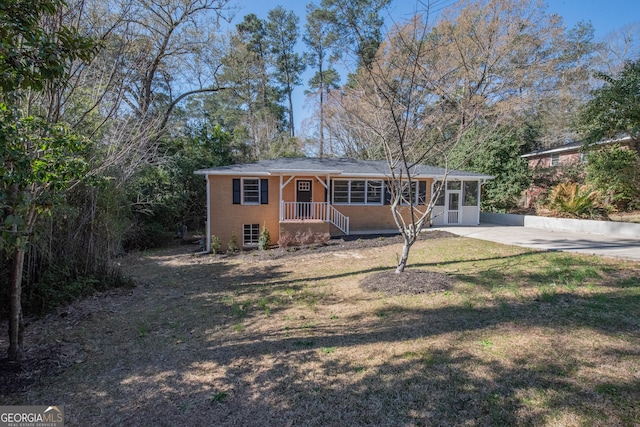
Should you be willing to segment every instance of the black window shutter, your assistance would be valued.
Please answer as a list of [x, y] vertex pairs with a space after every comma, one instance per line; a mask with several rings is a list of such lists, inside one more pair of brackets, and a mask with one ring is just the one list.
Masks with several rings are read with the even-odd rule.
[[268, 179], [260, 179], [260, 196], [261, 204], [268, 204]]
[[419, 181], [419, 191], [418, 204], [426, 204], [426, 181]]
[[233, 204], [240, 204], [241, 202], [241, 180], [239, 179], [233, 179]]

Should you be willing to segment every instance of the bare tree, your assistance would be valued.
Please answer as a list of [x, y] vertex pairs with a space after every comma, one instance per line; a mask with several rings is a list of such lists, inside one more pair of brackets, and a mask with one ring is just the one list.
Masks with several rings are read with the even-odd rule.
[[599, 58], [601, 71], [610, 75], [621, 71], [625, 63], [629, 61], [634, 61], [640, 58], [640, 21], [627, 25], [606, 35], [599, 47], [600, 47], [598, 54]]
[[444, 11], [432, 22], [428, 5], [422, 14], [390, 31], [370, 67], [361, 67], [355, 79], [356, 85], [351, 89], [345, 89], [345, 99], [341, 104], [348, 114], [360, 123], [360, 129], [368, 140], [380, 144], [389, 166], [389, 186], [393, 216], [405, 243], [396, 271], [404, 272], [411, 247], [428, 221], [443, 185], [436, 185], [430, 199], [417, 205], [415, 177], [424, 162], [444, 163], [447, 171], [461, 164], [450, 164], [450, 152], [461, 143], [472, 127], [481, 127], [475, 146], [486, 144], [493, 130], [520, 118], [525, 108], [554, 65], [553, 44], [563, 31], [559, 18], [545, 14], [541, 4], [525, 0], [487, 0], [483, 1], [463, 1]]

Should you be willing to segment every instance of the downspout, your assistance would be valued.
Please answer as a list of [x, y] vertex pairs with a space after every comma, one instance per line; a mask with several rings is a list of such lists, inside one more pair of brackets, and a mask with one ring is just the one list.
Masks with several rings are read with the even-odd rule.
[[207, 196], [206, 198], [207, 210], [206, 233], [207, 231], [206, 242], [206, 246], [205, 251], [210, 254], [211, 250], [211, 209], [210, 198], [211, 200], [210, 193], [210, 175], [206, 175], [206, 192]]
[[279, 222], [283, 222], [283, 214], [282, 210], [283, 206], [283, 198], [282, 200], [283, 192], [283, 176], [284, 175], [280, 174], [279, 194]]

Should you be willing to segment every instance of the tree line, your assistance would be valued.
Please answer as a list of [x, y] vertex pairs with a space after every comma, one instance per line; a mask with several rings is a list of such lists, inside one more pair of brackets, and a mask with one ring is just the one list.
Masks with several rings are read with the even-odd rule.
[[[614, 80], [628, 59], [637, 59], [637, 47], [629, 37], [597, 43], [590, 23], [565, 28], [561, 19], [531, 0], [482, 0], [445, 4], [440, 0], [416, 3], [415, 13], [409, 20], [393, 22], [388, 11], [392, 0], [325, 0], [307, 5], [304, 26], [293, 12], [278, 5], [263, 19], [249, 13], [235, 26], [226, 25], [237, 11], [232, 0], [28, 0], [3, 0], [0, 10], [0, 88], [1, 220], [0, 313], [10, 319], [9, 359], [22, 359], [23, 309], [34, 314], [99, 289], [128, 284], [112, 262], [124, 252], [162, 245], [179, 230], [203, 228], [205, 187], [193, 170], [255, 160], [308, 154], [387, 160], [393, 165], [422, 162], [497, 171], [495, 205], [506, 204], [528, 178], [518, 158], [522, 151], [588, 135], [605, 134], [604, 127], [588, 122], [591, 91], [599, 87], [593, 71]], [[295, 125], [301, 107], [294, 105], [293, 91], [304, 84], [312, 113], [298, 130]], [[306, 69], [313, 71], [308, 83], [301, 79]], [[416, 219], [406, 230], [415, 230]]]

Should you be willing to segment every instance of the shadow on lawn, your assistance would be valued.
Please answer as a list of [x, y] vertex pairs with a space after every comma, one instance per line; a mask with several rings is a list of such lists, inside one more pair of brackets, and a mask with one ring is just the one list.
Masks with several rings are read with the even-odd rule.
[[[51, 400], [71, 393], [83, 399], [84, 405], [66, 408], [71, 425], [241, 425], [245, 426], [406, 425], [520, 425], [569, 424], [634, 425], [640, 420], [640, 381], [635, 375], [622, 382], [603, 377], [590, 383], [577, 375], [586, 359], [561, 343], [548, 354], [536, 354], [535, 349], [524, 349], [525, 357], [506, 357], [505, 363], [481, 356], [449, 341], [445, 345], [421, 346], [414, 351], [393, 351], [406, 342], [427, 343], [439, 336], [456, 335], [461, 339], [477, 340], [474, 333], [516, 324], [519, 329], [544, 328], [579, 331], [586, 328], [616, 336], [627, 335], [628, 344], [603, 355], [614, 361], [637, 359], [640, 352], [638, 341], [640, 295], [617, 290], [634, 286], [629, 277], [615, 277], [607, 284], [615, 290], [586, 297], [566, 292], [545, 297], [476, 307], [460, 305], [420, 310], [398, 304], [388, 305], [388, 317], [360, 319], [355, 323], [348, 318], [318, 326], [310, 325], [284, 330], [229, 331], [239, 320], [259, 325], [260, 300], [265, 300], [273, 316], [286, 308], [287, 291], [302, 299], [307, 284], [384, 270], [379, 268], [291, 280], [281, 264], [246, 271], [226, 262], [159, 267], [157, 275], [160, 293], [153, 286], [148, 297], [157, 299], [161, 312], [154, 315], [148, 336], [121, 337], [130, 347], [120, 361], [110, 366], [99, 366], [100, 354], [94, 356], [97, 368], [88, 363], [77, 367], [93, 380], [53, 394], [51, 384], [45, 392]], [[524, 271], [510, 276], [498, 269], [489, 273], [466, 274], [463, 281], [489, 290], [499, 280], [552, 282], [568, 271], [562, 268], [534, 277]], [[361, 360], [347, 359], [343, 352], [380, 343], [389, 353], [382, 364], [370, 364], [368, 359], [377, 355], [363, 353]], [[490, 260], [521, 263], [536, 253], [528, 253], [463, 262]], [[160, 281], [178, 271], [184, 287]], [[456, 261], [417, 265], [421, 267], [456, 267]], [[119, 312], [112, 314], [130, 322], [131, 313]], [[181, 333], [187, 327], [199, 333]], [[117, 345], [105, 339], [100, 345]], [[170, 332], [175, 323], [179, 332]], [[179, 357], [166, 356], [177, 352]]]
[[[509, 358], [507, 363], [491, 361], [459, 348], [427, 348], [390, 355], [382, 365], [368, 367], [365, 354], [360, 362], [344, 362], [340, 354], [351, 347], [379, 343], [389, 350], [409, 340], [422, 342], [439, 335], [494, 329], [505, 323], [517, 322], [525, 327], [554, 327], [564, 315], [572, 319], [560, 326], [564, 330], [588, 327], [616, 334], [637, 334], [637, 324], [620, 324], [615, 332], [600, 319], [579, 316], [581, 306], [593, 301], [584, 297], [570, 310], [561, 305], [543, 310], [537, 301], [515, 306], [506, 311], [502, 308], [465, 309], [460, 307], [419, 311], [395, 306], [392, 315], [375, 324], [364, 324], [357, 330], [336, 332], [326, 328], [290, 330], [290, 335], [261, 333], [243, 333], [188, 348], [179, 366], [168, 366], [157, 359], [138, 371], [125, 372], [110, 379], [123, 385], [112, 408], [127, 426], [161, 422], [167, 416], [155, 411], [157, 404], [169, 409], [171, 416], [184, 412], [184, 421], [200, 424], [259, 426], [270, 425], [389, 425], [541, 425], [581, 420], [591, 425], [635, 425], [640, 415], [640, 380], [631, 376], [625, 381], [613, 381], [604, 377], [592, 383], [582, 380], [577, 374], [584, 361], [580, 354], [573, 354], [561, 344], [549, 355], [527, 352], [532, 358]], [[616, 360], [638, 357], [638, 342], [626, 349], [618, 349]], [[158, 390], [152, 402], [141, 398], [150, 389]], [[640, 297], [626, 299], [627, 308], [639, 306]], [[135, 417], [140, 413], [147, 414], [143, 421]], [[101, 387], [91, 387], [98, 394]]]

